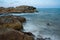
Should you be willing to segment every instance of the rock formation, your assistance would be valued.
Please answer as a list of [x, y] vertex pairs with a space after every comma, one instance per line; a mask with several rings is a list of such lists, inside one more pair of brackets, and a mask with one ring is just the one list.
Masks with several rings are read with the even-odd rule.
[[0, 40], [33, 40], [35, 39], [31, 36], [27, 34], [22, 33], [22, 32], [11, 29], [5, 28], [1, 29], [0, 30]]
[[[33, 34], [29, 32], [22, 32], [21, 30], [23, 27], [22, 23], [23, 23], [27, 20], [23, 17], [17, 16], [13, 16], [11, 15], [9, 16], [0, 16], [0, 40], [34, 40]], [[19, 32], [19, 30], [20, 30], [20, 31]]]
[[32, 13], [37, 11], [35, 7], [31, 6], [27, 6], [23, 5], [24, 6], [20, 6], [13, 8], [15, 7], [7, 7], [9, 8], [0, 7], [0, 13]]
[[1, 16], [0, 19], [0, 28], [11, 28], [19, 30], [19, 29], [23, 29], [23, 27], [22, 23], [26, 21], [27, 20], [23, 17], [17, 16]]

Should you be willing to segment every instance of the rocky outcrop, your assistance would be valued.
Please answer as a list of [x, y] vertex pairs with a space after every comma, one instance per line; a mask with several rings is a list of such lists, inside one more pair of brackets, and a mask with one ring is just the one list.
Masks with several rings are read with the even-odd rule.
[[24, 29], [23, 28], [23, 27], [22, 23], [26, 21], [27, 20], [23, 17], [17, 16], [1, 16], [0, 19], [0, 28], [12, 28], [18, 30]]
[[27, 34], [22, 33], [22, 32], [11, 29], [5, 28], [1, 29], [0, 30], [0, 40], [33, 40], [35, 39], [31, 36]]
[[31, 6], [27, 6], [23, 5], [24, 6], [20, 6], [13, 8], [15, 7], [3, 8], [5, 7], [0, 7], [0, 13], [32, 13], [37, 11], [35, 7]]
[[[22, 23], [23, 23], [27, 20], [23, 17], [18, 16], [14, 16], [10, 15], [12, 16], [0, 16], [0, 40], [34, 40], [33, 34], [29, 32], [22, 32], [21, 30], [23, 27]], [[21, 29], [20, 30], [20, 31], [17, 30]]]
[[20, 12], [29, 13], [36, 12], [37, 11], [35, 7], [29, 6], [20, 6], [16, 7], [16, 9], [22, 11]]

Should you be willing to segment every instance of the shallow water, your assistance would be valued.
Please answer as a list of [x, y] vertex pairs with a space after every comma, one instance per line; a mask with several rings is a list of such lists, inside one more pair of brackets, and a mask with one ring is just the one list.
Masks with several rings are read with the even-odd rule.
[[[46, 9], [42, 8], [37, 10], [39, 10], [39, 12], [37, 13], [29, 13], [15, 14], [13, 13], [12, 15], [20, 16], [24, 16], [27, 20], [26, 23], [24, 23], [23, 27], [24, 25], [24, 31], [27, 32], [32, 32], [35, 36], [41, 38], [39, 37], [47, 38], [45, 37], [50, 38], [52, 39], [50, 40], [60, 40], [60, 9], [58, 8], [54, 8], [56, 9], [52, 8], [48, 9], [44, 8]], [[48, 22], [50, 25], [47, 25]]]

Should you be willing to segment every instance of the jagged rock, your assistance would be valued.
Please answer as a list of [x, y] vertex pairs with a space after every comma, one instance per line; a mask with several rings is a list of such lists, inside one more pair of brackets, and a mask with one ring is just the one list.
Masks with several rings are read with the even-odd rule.
[[25, 34], [35, 37], [35, 35], [34, 35], [30, 32], [22, 32]]
[[19, 29], [23, 29], [23, 27], [22, 23], [26, 21], [27, 20], [23, 17], [13, 16], [1, 16], [0, 19], [0, 29], [2, 27], [3, 29], [3, 27], [16, 29], [19, 30]]
[[28, 35], [25, 34], [19, 31], [13, 30], [14, 29], [2, 28], [4, 29], [0, 29], [0, 40], [34, 40], [34, 38], [32, 36]]

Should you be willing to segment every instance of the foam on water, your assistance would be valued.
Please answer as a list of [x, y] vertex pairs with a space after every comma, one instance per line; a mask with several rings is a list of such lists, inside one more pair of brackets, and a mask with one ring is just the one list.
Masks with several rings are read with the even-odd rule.
[[[59, 26], [60, 20], [59, 22], [60, 18], [59, 19], [60, 15], [59, 13], [60, 13], [60, 12], [54, 12], [53, 13], [53, 9], [51, 13], [50, 11], [52, 10], [49, 10], [49, 12], [43, 12], [43, 11], [33, 15], [29, 15], [27, 19], [28, 20], [26, 24], [24, 26], [25, 31], [27, 32], [31, 32], [37, 37], [50, 38], [52, 39], [50, 40], [60, 40], [59, 36], [60, 38], [60, 26], [59, 28], [60, 24]], [[49, 27], [47, 24], [48, 22], [50, 25]], [[55, 10], [54, 9], [54, 11], [55, 11]], [[58, 11], [59, 11], [59, 10], [58, 9]]]

